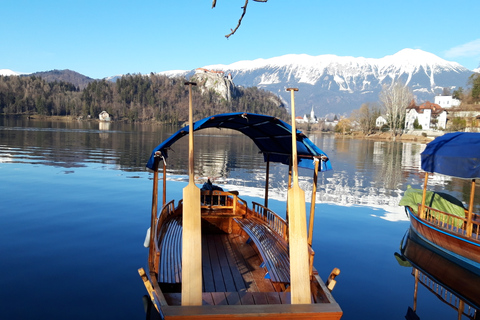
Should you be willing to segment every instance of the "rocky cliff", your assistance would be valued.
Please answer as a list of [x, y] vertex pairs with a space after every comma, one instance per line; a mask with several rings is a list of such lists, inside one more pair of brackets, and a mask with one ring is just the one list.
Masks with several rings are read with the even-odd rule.
[[225, 76], [225, 73], [222, 71], [217, 71], [200, 68], [195, 70], [195, 74], [192, 76], [191, 81], [197, 82], [198, 85], [203, 94], [211, 90], [217, 94], [219, 99], [230, 101], [234, 97], [236, 96], [236, 90], [231, 75]]

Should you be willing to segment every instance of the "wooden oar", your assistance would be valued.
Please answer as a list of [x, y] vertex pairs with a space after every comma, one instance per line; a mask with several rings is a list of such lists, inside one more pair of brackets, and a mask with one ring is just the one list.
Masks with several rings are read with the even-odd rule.
[[198, 306], [202, 305], [202, 280], [201, 225], [201, 218], [200, 189], [195, 185], [194, 178], [194, 153], [192, 95], [192, 86], [197, 84], [192, 82], [187, 82], [184, 84], [189, 86], [189, 183], [183, 190], [183, 223], [182, 246], [182, 289], [181, 302], [182, 306]]
[[295, 88], [289, 88], [286, 90], [291, 92], [292, 139], [292, 157], [293, 179], [292, 185], [288, 191], [288, 196], [287, 200], [288, 204], [289, 242], [290, 266], [290, 276], [291, 300], [292, 304], [311, 304], [311, 299], [310, 279], [309, 270], [309, 261], [307, 237], [306, 217], [305, 194], [303, 190], [299, 187], [298, 176], [297, 149], [295, 115], [294, 92], [299, 90]]

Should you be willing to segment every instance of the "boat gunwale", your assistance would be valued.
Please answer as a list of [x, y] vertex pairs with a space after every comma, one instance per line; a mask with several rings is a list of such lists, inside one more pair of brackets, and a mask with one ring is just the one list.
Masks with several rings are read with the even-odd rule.
[[[444, 235], [447, 239], [451, 239], [462, 244], [466, 244], [473, 249], [477, 248], [480, 251], [480, 240], [475, 242], [476, 239], [469, 239], [465, 236], [453, 233], [449, 230], [441, 229], [433, 224], [419, 217], [413, 211], [410, 207], [406, 207], [408, 215], [410, 218], [410, 224], [414, 232], [424, 241], [425, 241], [441, 251], [460, 260], [480, 268], [480, 257], [478, 257], [478, 261], [470, 258], [471, 256], [475, 257], [475, 255], [466, 256], [451, 249], [459, 246], [457, 244], [446, 240], [438, 240], [435, 235], [427, 235], [418, 228], [418, 224], [437, 234]], [[443, 245], [440, 243], [448, 244], [448, 246]], [[469, 249], [463, 247], [462, 249]]]

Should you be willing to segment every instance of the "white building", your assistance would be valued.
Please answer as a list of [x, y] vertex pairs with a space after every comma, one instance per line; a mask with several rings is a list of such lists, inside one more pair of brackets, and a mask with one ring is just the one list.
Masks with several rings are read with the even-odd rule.
[[313, 124], [318, 123], [318, 120], [314, 113], [313, 106], [312, 107], [309, 117], [306, 113], [303, 117], [298, 116], [295, 118], [297, 123], [311, 123]]
[[102, 111], [99, 115], [99, 120], [102, 121], [111, 121], [111, 117], [110, 116], [106, 111]]
[[384, 116], [379, 116], [376, 120], [376, 126], [377, 128], [381, 128], [383, 125], [387, 124], [387, 121]]
[[437, 104], [432, 103], [428, 101], [419, 106], [412, 104], [406, 109], [405, 129], [410, 130], [414, 130], [414, 123], [417, 118], [418, 124], [421, 125], [423, 130], [436, 129], [445, 129], [447, 120], [447, 112], [441, 107]]
[[445, 108], [449, 109], [448, 108], [456, 107], [460, 105], [461, 101], [457, 99], [455, 99], [451, 96], [435, 96], [435, 98], [434, 103], [445, 109]]

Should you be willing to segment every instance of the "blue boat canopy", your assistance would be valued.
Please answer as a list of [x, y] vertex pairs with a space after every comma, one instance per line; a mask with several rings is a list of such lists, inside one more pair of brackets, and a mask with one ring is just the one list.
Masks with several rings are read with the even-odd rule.
[[454, 133], [448, 133], [435, 139], [431, 142], [427, 144], [426, 148], [421, 155], [421, 168], [427, 172], [434, 172], [455, 177], [473, 179], [480, 177], [480, 133], [474, 133], [456, 132]]
[[[198, 121], [193, 124], [193, 131], [209, 128], [223, 128], [232, 129], [240, 132], [251, 138], [263, 154], [265, 161], [278, 162], [289, 165], [292, 149], [292, 130], [291, 126], [283, 121], [271, 116], [248, 113], [227, 113], [208, 117]], [[321, 150], [299, 130], [297, 130], [297, 140], [298, 166], [305, 168], [314, 169], [314, 165], [313, 158], [320, 158], [319, 171], [324, 171], [331, 170], [331, 164], [326, 154]], [[189, 127], [187, 126], [178, 131], [163, 142], [154, 149], [148, 162], [146, 167], [153, 170], [154, 164], [154, 156], [159, 150], [164, 158], [168, 158], [168, 148], [181, 138], [189, 134]]]

